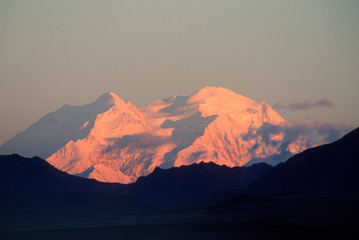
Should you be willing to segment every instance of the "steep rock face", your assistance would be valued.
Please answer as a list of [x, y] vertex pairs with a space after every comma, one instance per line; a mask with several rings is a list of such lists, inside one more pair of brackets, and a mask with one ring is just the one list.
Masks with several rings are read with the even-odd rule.
[[[154, 101], [139, 109], [129, 102], [125, 102], [113, 93], [109, 93], [100, 98], [106, 98], [106, 107], [93, 116], [81, 119], [72, 132], [76, 134], [86, 129], [80, 137], [66, 135], [67, 142], [61, 148], [53, 150], [52, 155], [48, 157], [47, 161], [56, 167], [71, 174], [85, 177], [94, 178], [100, 181], [129, 183], [135, 181], [138, 177], [150, 174], [156, 167], [167, 168], [201, 162], [213, 162], [220, 165], [224, 164], [231, 167], [236, 166], [242, 166], [252, 159], [262, 159], [279, 155], [284, 150], [291, 154], [304, 148], [305, 140], [292, 142], [283, 148], [283, 134], [273, 134], [266, 136], [266, 142], [261, 134], [257, 134], [263, 126], [287, 126], [286, 121], [268, 105], [263, 102], [257, 102], [226, 89], [214, 87], [206, 87], [189, 96], [176, 96], [166, 99]], [[287, 159], [276, 159], [281, 162]], [[80, 105], [79, 112], [84, 107]], [[48, 141], [52, 141], [51, 136]]]

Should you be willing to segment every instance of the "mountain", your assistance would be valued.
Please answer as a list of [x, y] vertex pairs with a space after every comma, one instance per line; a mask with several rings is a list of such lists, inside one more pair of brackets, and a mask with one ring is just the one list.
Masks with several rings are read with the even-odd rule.
[[168, 99], [156, 100], [140, 109], [112, 93], [106, 94], [92, 104], [76, 107], [66, 106], [53, 113], [47, 115], [28, 129], [11, 139], [0, 148], [0, 153], [24, 152], [28, 155], [38, 155], [47, 157], [48, 162], [59, 169], [74, 175], [96, 179], [100, 181], [128, 183], [136, 181], [137, 177], [149, 175], [156, 167], [168, 168], [202, 162], [210, 162], [231, 167], [244, 165], [252, 159], [267, 159], [273, 163], [284, 161], [289, 156], [305, 149], [305, 138], [298, 138], [290, 142], [286, 141], [281, 133], [263, 134], [262, 128], [269, 127], [283, 127], [289, 124], [265, 102], [257, 102], [226, 89], [218, 87], [206, 87], [189, 96], [180, 96], [176, 95]]
[[[246, 239], [250, 236], [256, 239], [284, 239], [293, 238], [293, 232], [297, 233], [295, 239], [321, 239], [334, 236], [346, 239], [358, 239], [358, 195], [332, 194], [307, 194], [267, 196], [249, 195], [242, 195], [229, 199], [227, 193], [219, 192], [242, 182], [250, 183], [247, 178], [254, 179], [272, 168], [264, 163], [246, 167], [236, 167], [232, 169], [225, 166], [219, 166], [212, 163], [203, 163], [168, 169], [157, 169], [147, 177], [141, 177], [136, 183], [124, 185], [100, 182], [68, 175], [51, 166], [44, 160], [37, 158], [24, 158], [17, 155], [0, 156], [0, 210], [1, 216], [0, 239], [48, 239], [50, 235], [52, 239], [78, 239], [84, 236], [89, 238], [128, 239], [152, 237], [158, 239], [181, 239], [211, 238], [216, 239], [222, 236], [226, 239]], [[343, 141], [342, 146], [358, 141], [358, 130], [352, 140]], [[210, 193], [216, 191], [221, 198], [213, 194], [200, 197], [197, 195]], [[358, 170], [354, 167], [351, 171], [342, 173], [351, 175]], [[355, 157], [358, 151], [349, 153], [346, 157]], [[130, 192], [145, 199], [130, 195], [124, 195], [125, 192]], [[354, 145], [344, 149], [351, 151]], [[193, 197], [190, 199], [180, 200], [184, 197]], [[270, 182], [265, 188], [274, 183]], [[319, 177], [324, 175], [319, 172]]]
[[201, 163], [188, 166], [175, 167], [168, 169], [161, 169], [157, 167], [151, 174], [145, 177], [140, 177], [135, 183], [127, 185], [129, 188], [125, 191], [127, 192], [147, 200], [162, 199], [183, 199], [218, 193], [226, 192], [236, 190], [246, 186], [269, 171], [273, 167], [264, 163], [255, 164], [248, 167], [235, 167], [231, 168], [224, 165], [220, 166], [212, 162], [208, 163], [201, 162]]
[[54, 112], [47, 114], [27, 129], [6, 142], [0, 147], [0, 154], [11, 154], [15, 153], [23, 156], [30, 157], [38, 156], [42, 158], [46, 158], [50, 156], [70, 141], [75, 141], [87, 137], [94, 125], [94, 121], [97, 115], [109, 110], [114, 104], [111, 94], [108, 93], [102, 96], [93, 103], [82, 106], [75, 106], [65, 105], [58, 110]]
[[260, 194], [274, 194], [304, 192], [327, 194], [336, 193], [359, 193], [359, 150], [358, 146], [359, 142], [359, 127], [335, 142], [309, 149], [292, 157], [287, 161], [278, 165], [266, 174], [248, 186], [245, 192]]
[[57, 195], [75, 192], [82, 193], [90, 192], [105, 193], [109, 194], [114, 193], [120, 193], [122, 184], [104, 183], [91, 179], [87, 179], [70, 175], [57, 169], [44, 160], [38, 157], [27, 158], [14, 154], [12, 155], [0, 155], [0, 192], [13, 194], [28, 195], [35, 195], [39, 194], [46, 195]]
[[[4, 210], [6, 219], [2, 218], [3, 229], [14, 224], [9, 218], [22, 219], [24, 212], [33, 212], [33, 217], [35, 223], [46, 208], [48, 212], [69, 213], [81, 211], [93, 214], [97, 212], [105, 213], [107, 212], [125, 215], [130, 214], [145, 213], [153, 210], [147, 203], [135, 196], [123, 193], [125, 185], [114, 183], [107, 183], [99, 182], [93, 179], [87, 179], [70, 175], [57, 169], [51, 165], [45, 160], [37, 157], [31, 158], [27, 158], [14, 154], [12, 155], [0, 155], [0, 211], [4, 217]], [[51, 222], [55, 216], [51, 215], [47, 221]], [[67, 222], [69, 215], [66, 215], [64, 222]], [[25, 224], [21, 219], [19, 226]], [[13, 210], [12, 214], [7, 213]]]
[[237, 190], [247, 185], [270, 170], [273, 167], [264, 163], [253, 165], [249, 167], [236, 167], [232, 168], [225, 166], [220, 166], [213, 163], [201, 163], [188, 166], [174, 167], [170, 169], [164, 169], [156, 168], [154, 172], [145, 177], [140, 177], [136, 182], [131, 184], [107, 183], [99, 182], [93, 179], [87, 179], [70, 175], [57, 169], [44, 160], [38, 157], [27, 158], [15, 154], [11, 155], [0, 155], [0, 193], [4, 193], [17, 195], [40, 196], [48, 196], [70, 194], [74, 196], [92, 196], [93, 194], [118, 195], [124, 195], [138, 197], [145, 200], [164, 199], [181, 199], [204, 195], [224, 192], [233, 190]]

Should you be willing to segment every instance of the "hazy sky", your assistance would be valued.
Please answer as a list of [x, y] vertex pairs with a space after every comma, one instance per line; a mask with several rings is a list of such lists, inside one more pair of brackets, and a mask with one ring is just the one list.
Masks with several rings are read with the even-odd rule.
[[164, 0], [140, 1], [42, 0], [23, 1], [19, 0], [0, 1], [0, 144], [24, 129], [47, 113], [59, 109], [63, 104], [80, 105], [92, 102], [105, 92], [112, 91], [124, 99], [132, 102], [139, 107], [155, 99], [170, 97], [175, 94], [188, 95], [207, 85], [224, 87], [250, 98], [276, 106], [279, 113], [289, 121], [318, 121], [335, 123], [340, 122], [354, 126], [359, 126], [359, 1], [332, 0], [264, 1], [216, 0]]

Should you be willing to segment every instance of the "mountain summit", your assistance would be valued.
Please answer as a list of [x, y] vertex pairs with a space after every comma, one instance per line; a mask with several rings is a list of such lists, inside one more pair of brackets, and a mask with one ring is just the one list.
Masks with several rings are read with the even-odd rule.
[[[286, 126], [288, 123], [266, 103], [252, 100], [227, 89], [218, 87], [206, 87], [189, 96], [182, 96], [176, 95], [166, 99], [156, 100], [139, 109], [129, 102], [124, 101], [114, 93], [107, 93], [91, 104], [82, 106], [65, 106], [55, 112], [48, 114], [26, 130], [4, 144], [0, 149], [0, 153], [18, 153], [27, 156], [39, 155], [56, 167], [71, 174], [96, 179], [100, 181], [128, 183], [133, 182], [139, 177], [150, 174], [156, 167], [167, 168], [201, 162], [210, 162], [231, 167], [244, 165], [252, 159], [263, 159], [279, 155], [284, 151], [293, 154], [304, 149], [303, 139], [288, 143], [284, 143], [283, 134], [270, 134], [264, 138], [261, 134], [257, 134], [263, 126]], [[286, 160], [277, 158], [278, 162]]]

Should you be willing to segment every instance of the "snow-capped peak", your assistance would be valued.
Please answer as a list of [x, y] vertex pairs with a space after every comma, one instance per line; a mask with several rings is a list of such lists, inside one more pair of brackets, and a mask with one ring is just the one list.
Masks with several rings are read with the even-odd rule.
[[[105, 94], [91, 104], [76, 107], [68, 106], [46, 116], [23, 133], [19, 134], [11, 146], [23, 146], [24, 150], [43, 151], [45, 145], [49, 147], [43, 155], [47, 157], [47, 161], [56, 167], [68, 173], [95, 178], [104, 181], [119, 181], [125, 183], [134, 181], [141, 176], [148, 175], [158, 166], [165, 168], [209, 161], [222, 165], [233, 166], [241, 166], [254, 158], [264, 158], [279, 154], [282, 148], [283, 135], [271, 135], [265, 137], [272, 139], [269, 145], [260, 134], [260, 128], [266, 124], [279, 126], [286, 124], [285, 120], [268, 105], [263, 102], [257, 102], [224, 88], [206, 86], [190, 96], [176, 95], [167, 99], [157, 100], [140, 109], [111, 92]], [[291, 144], [289, 150], [301, 149], [302, 140]], [[28, 136], [33, 136], [34, 141], [28, 141]]]
[[101, 102], [106, 104], [107, 105], [111, 106], [115, 105], [122, 106], [120, 105], [124, 106], [126, 105], [127, 107], [127, 103], [119, 97], [119, 96], [112, 92], [108, 92], [104, 94], [97, 100], [97, 102]]
[[201, 89], [189, 98], [187, 102], [190, 104], [199, 104], [199, 109], [203, 117], [207, 117], [213, 115], [218, 115], [224, 112], [233, 113], [239, 113], [243, 114], [248, 108], [258, 108], [260, 104], [252, 100], [241, 95], [237, 94], [230, 90], [220, 87], [208, 87], [208, 86]]
[[218, 87], [206, 86], [199, 90], [190, 97], [191, 101], [200, 101], [206, 101], [209, 99], [214, 97], [219, 98], [226, 99], [227, 101], [235, 98], [236, 99], [241, 98], [242, 101], [247, 101], [254, 102], [254, 101], [248, 98], [242, 96], [228, 89], [220, 87]]

